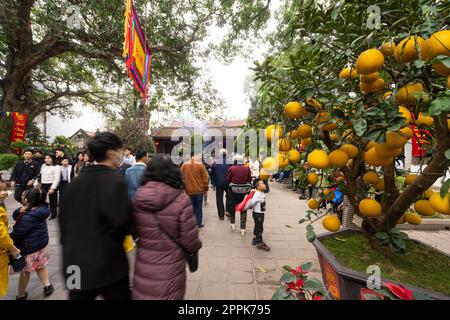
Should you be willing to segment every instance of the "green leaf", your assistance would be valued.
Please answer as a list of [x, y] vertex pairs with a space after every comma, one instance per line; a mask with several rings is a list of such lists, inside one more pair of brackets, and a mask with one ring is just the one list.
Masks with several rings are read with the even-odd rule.
[[307, 221], [306, 219], [300, 219], [298, 223], [301, 224]]
[[437, 63], [442, 63], [448, 68], [450, 68], [450, 56], [440, 55], [433, 59], [432, 64]]
[[449, 149], [445, 151], [445, 157], [450, 160], [450, 149]]
[[284, 268], [283, 269], [289, 272], [291, 272], [293, 270], [290, 266], [286, 265], [282, 267]]
[[311, 262], [307, 262], [309, 263], [306, 263], [302, 265], [301, 264], [301, 269], [304, 271], [308, 271], [312, 268], [313, 264]]
[[389, 239], [389, 235], [385, 232], [377, 232], [375, 235], [376, 238], [380, 240], [382, 240]]
[[448, 193], [450, 186], [450, 179], [446, 181], [442, 184], [440, 191], [440, 197], [443, 198], [444, 198], [447, 193]]
[[367, 122], [365, 119], [361, 118], [357, 118], [351, 120], [352, 123], [356, 133], [359, 136], [364, 136], [366, 132], [367, 128]]
[[317, 279], [311, 278], [306, 279], [303, 286], [303, 289], [313, 291], [318, 291], [324, 289], [324, 287], [321, 281]]
[[295, 276], [290, 273], [286, 273], [282, 275], [280, 279], [280, 282], [287, 283], [291, 282], [295, 282], [297, 278], [295, 277], [297, 276]]
[[446, 96], [441, 96], [432, 101], [429, 109], [429, 113], [431, 116], [435, 116], [440, 114], [444, 112], [446, 113], [450, 111], [450, 97]]
[[400, 232], [400, 238], [404, 240], [405, 240], [409, 239], [409, 235], [404, 232]]
[[311, 243], [315, 241], [316, 237], [316, 236], [315, 232], [311, 229], [309, 229], [306, 234], [307, 240]]
[[406, 248], [406, 244], [404, 240], [400, 238], [396, 237], [394, 238], [392, 238], [392, 243], [394, 246], [394, 250], [396, 246], [396, 248], [400, 249], [400, 251], [404, 251]]
[[305, 93], [305, 99], [307, 99], [313, 97], [315, 93], [315, 89], [311, 88], [310, 88], [306, 90]]
[[415, 67], [419, 69], [421, 68], [425, 65], [425, 61], [421, 60], [416, 60], [414, 63], [414, 65], [417, 66]]
[[279, 287], [275, 292], [272, 297], [272, 300], [285, 300], [291, 293], [284, 288], [286, 287]]
[[430, 296], [427, 294], [423, 292], [413, 291], [413, 296], [415, 299], [416, 300], [430, 300]]

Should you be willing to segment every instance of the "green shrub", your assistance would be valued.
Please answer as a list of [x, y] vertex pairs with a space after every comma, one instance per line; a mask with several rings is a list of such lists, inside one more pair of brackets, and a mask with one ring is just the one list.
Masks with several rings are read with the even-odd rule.
[[20, 157], [16, 155], [12, 154], [0, 154], [0, 171], [7, 170], [11, 169], [20, 159]]
[[13, 149], [19, 149], [24, 150], [22, 149], [27, 149], [29, 146], [26, 142], [22, 141], [16, 141], [12, 143], [11, 142], [10, 148]]

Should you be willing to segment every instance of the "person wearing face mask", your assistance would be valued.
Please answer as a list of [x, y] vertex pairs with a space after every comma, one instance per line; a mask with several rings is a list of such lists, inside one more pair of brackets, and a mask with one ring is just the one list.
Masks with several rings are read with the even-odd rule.
[[70, 278], [73, 274], [69, 266], [78, 266], [81, 271], [80, 286], [76, 288], [69, 288], [69, 300], [95, 300], [98, 295], [107, 300], [126, 300], [130, 299], [128, 260], [123, 245], [124, 240], [126, 235], [131, 233], [127, 226], [129, 225], [129, 205], [125, 181], [115, 172], [122, 161], [122, 141], [115, 135], [108, 132], [102, 132], [97, 134], [88, 141], [88, 151], [96, 163], [92, 165], [84, 167], [79, 175], [66, 187], [64, 196], [60, 201], [60, 210], [59, 221], [61, 237], [64, 275], [67, 283], [71, 283]]

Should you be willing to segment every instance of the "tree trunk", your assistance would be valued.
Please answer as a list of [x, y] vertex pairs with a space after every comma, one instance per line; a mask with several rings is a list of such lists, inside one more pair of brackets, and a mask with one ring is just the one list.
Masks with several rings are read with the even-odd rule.
[[412, 203], [424, 192], [433, 185], [433, 184], [439, 177], [443, 176], [448, 169], [449, 165], [449, 161], [445, 156], [445, 151], [450, 149], [450, 136], [447, 125], [447, 115], [443, 113], [439, 117], [434, 117], [434, 121], [436, 130], [436, 150], [433, 155], [433, 158], [424, 170], [423, 173], [418, 176], [413, 183], [406, 188], [398, 197], [390, 208], [387, 213], [388, 218], [385, 222], [387, 227], [393, 228]]

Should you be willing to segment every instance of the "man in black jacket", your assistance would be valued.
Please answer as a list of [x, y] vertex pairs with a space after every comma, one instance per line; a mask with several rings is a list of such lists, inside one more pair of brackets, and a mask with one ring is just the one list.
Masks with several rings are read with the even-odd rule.
[[23, 153], [23, 159], [16, 163], [10, 179], [12, 187], [15, 187], [14, 199], [21, 203], [22, 201], [22, 195], [25, 190], [32, 188], [33, 184], [38, 177], [40, 172], [40, 166], [37, 162], [32, 159], [33, 155], [32, 150], [25, 150]]
[[[122, 244], [127, 233], [126, 227], [129, 215], [129, 211], [126, 186], [124, 180], [115, 172], [122, 160], [122, 144], [119, 138], [111, 133], [104, 132], [96, 135], [88, 141], [88, 149], [97, 164], [84, 168], [74, 181], [66, 187], [65, 194], [60, 204], [60, 212], [59, 219], [63, 252], [63, 268], [70, 300], [93, 300], [100, 294], [104, 299], [117, 300], [126, 300], [130, 299], [128, 271], [128, 260]], [[76, 277], [80, 278], [78, 287]]]

